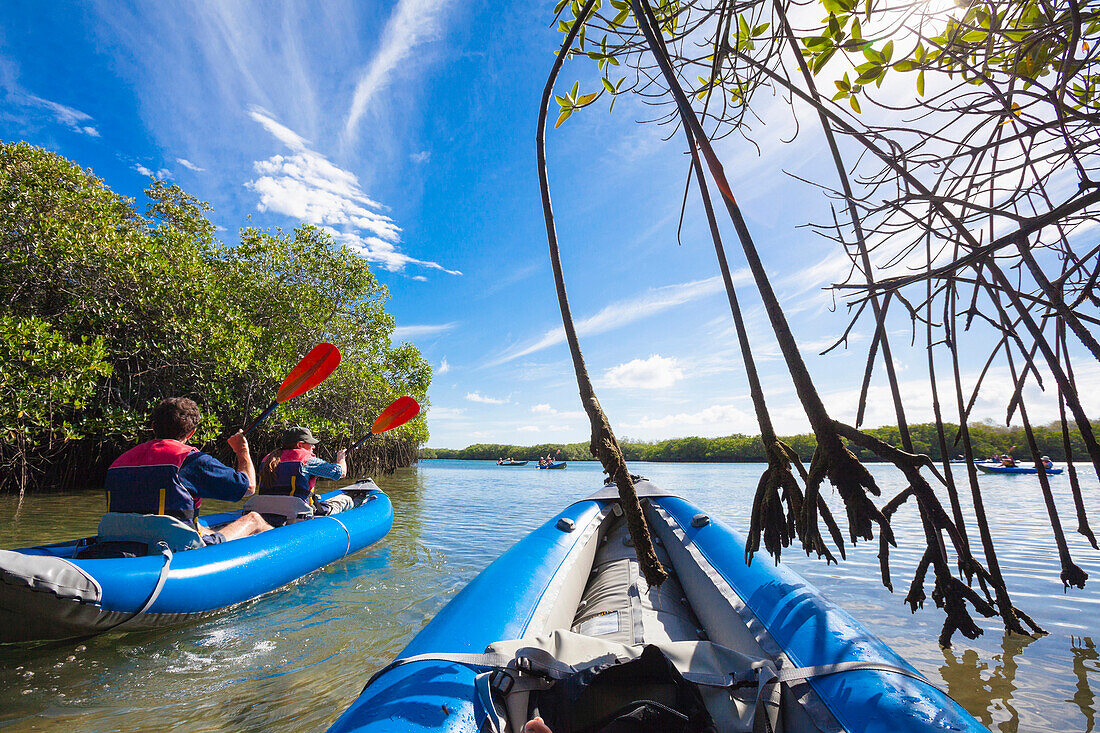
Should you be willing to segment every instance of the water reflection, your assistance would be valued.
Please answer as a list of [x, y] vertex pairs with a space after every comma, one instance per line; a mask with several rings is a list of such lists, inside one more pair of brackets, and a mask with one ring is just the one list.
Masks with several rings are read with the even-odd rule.
[[1018, 729], [1019, 715], [1013, 704], [1013, 696], [1017, 689], [1016, 676], [1018, 669], [1017, 656], [1029, 645], [1035, 641], [1035, 637], [1016, 634], [1005, 634], [1002, 640], [1002, 653], [992, 658], [992, 666], [981, 658], [974, 649], [966, 649], [959, 653], [951, 648], [942, 648], [945, 664], [939, 669], [950, 696], [969, 710], [984, 724], [992, 729], [995, 722], [1002, 733], [1015, 733]]
[[1095, 696], [1091, 689], [1089, 682], [1089, 674], [1100, 675], [1100, 668], [1098, 651], [1091, 637], [1071, 637], [1071, 652], [1073, 660], [1073, 670], [1077, 680], [1076, 691], [1071, 701], [1077, 705], [1084, 715], [1087, 723], [1086, 733], [1094, 731], [1096, 722]]

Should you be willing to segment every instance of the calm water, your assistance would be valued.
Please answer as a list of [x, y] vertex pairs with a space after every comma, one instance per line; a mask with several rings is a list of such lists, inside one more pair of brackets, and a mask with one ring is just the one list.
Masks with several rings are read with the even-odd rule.
[[[599, 488], [599, 465], [571, 462], [565, 472], [503, 467], [481, 462], [429, 461], [377, 481], [395, 504], [395, 527], [384, 540], [360, 554], [309, 575], [294, 584], [202, 623], [168, 630], [98, 637], [87, 642], [32, 648], [0, 648], [0, 728], [7, 730], [121, 731], [183, 729], [189, 731], [296, 731], [324, 729], [351, 703], [371, 673], [392, 659], [429, 618], [495, 557], [567, 504]], [[902, 602], [917, 555], [919, 531], [910, 506], [897, 519], [900, 548], [893, 551], [896, 594], [887, 592], [878, 581], [876, 544], [861, 544], [842, 565], [828, 567], [792, 551], [783, 559], [885, 640], [992, 729], [999, 731], [1092, 731], [1096, 726], [1096, 691], [1100, 693], [1100, 555], [1071, 530], [1076, 526], [1066, 476], [1052, 478], [1075, 561], [1092, 576], [1087, 588], [1063, 594], [1046, 514], [1035, 477], [982, 477], [982, 483], [1009, 588], [1018, 604], [1051, 633], [1044, 638], [1004, 637], [993, 622], [982, 623], [988, 632], [973, 643], [958, 636], [950, 651], [936, 644], [942, 617], [934, 608], [911, 615]], [[632, 464], [633, 469], [700, 505], [713, 516], [742, 531], [761, 466], [749, 464]], [[0, 548], [11, 548], [93, 534], [102, 506], [99, 493], [0, 499]], [[1093, 476], [1086, 488], [1086, 502], [1100, 531], [1100, 488]], [[873, 466], [887, 497], [902, 488], [895, 471]]]

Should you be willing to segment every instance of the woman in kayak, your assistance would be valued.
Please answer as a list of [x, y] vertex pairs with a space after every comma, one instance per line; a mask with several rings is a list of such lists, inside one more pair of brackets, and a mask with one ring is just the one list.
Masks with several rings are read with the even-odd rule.
[[[281, 448], [271, 452], [263, 459], [258, 491], [259, 495], [293, 496], [301, 499], [313, 516], [323, 516], [337, 513], [354, 507], [354, 499], [342, 494], [325, 501], [315, 501], [314, 490], [318, 477], [337, 481], [347, 475], [346, 449], [340, 449], [337, 453], [335, 462], [326, 462], [314, 455], [314, 448], [319, 442], [308, 428], [293, 425], [283, 433], [280, 443]], [[270, 522], [269, 513], [265, 508], [260, 510]], [[254, 506], [261, 507], [258, 498]]]

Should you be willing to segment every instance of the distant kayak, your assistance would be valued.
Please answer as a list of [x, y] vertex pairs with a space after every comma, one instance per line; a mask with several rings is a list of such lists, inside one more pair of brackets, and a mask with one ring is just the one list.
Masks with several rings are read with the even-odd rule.
[[[369, 479], [345, 488], [366, 493], [362, 505], [330, 516], [320, 516], [231, 541], [174, 553], [166, 547], [139, 556], [79, 559], [80, 551], [96, 543], [96, 537], [10, 551], [0, 549], [0, 643], [83, 637], [110, 631], [126, 631], [186, 623], [269, 592], [379, 541], [391, 528], [394, 513], [389, 498]], [[213, 529], [240, 517], [239, 511], [200, 517], [199, 522]], [[341, 494], [338, 490], [318, 497], [323, 500]]]
[[[975, 466], [983, 472], [989, 474], [1038, 474], [1038, 469], [1034, 467], [1012, 467], [989, 465], [979, 463]], [[1063, 469], [1055, 467], [1046, 470], [1047, 475], [1055, 475], [1063, 473]]]
[[538, 466], [539, 469], [564, 469], [568, 463], [565, 462], [559, 462], [561, 463], [556, 463], [541, 465]]
[[511, 467], [516, 467], [523, 466], [527, 465], [528, 461], [513, 461], [509, 462], [503, 462], [496, 464], [500, 466]]

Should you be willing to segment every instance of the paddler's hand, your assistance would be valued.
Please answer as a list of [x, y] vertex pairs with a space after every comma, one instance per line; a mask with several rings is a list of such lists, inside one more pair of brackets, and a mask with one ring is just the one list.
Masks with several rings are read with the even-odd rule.
[[335, 463], [339, 466], [342, 472], [341, 478], [346, 477], [348, 473], [348, 470], [345, 458], [347, 452], [347, 448], [341, 448], [336, 455]]
[[247, 439], [240, 428], [236, 433], [230, 436], [227, 440], [228, 444], [237, 456], [249, 455], [249, 448]]
[[524, 725], [523, 733], [552, 733], [541, 717], [536, 717]]
[[237, 470], [245, 474], [248, 480], [249, 485], [248, 489], [244, 495], [246, 497], [254, 494], [257, 486], [257, 479], [255, 469], [251, 459], [247, 440], [242, 430], [238, 430], [234, 435], [230, 436], [227, 440], [228, 444], [235, 453], [237, 457]]

